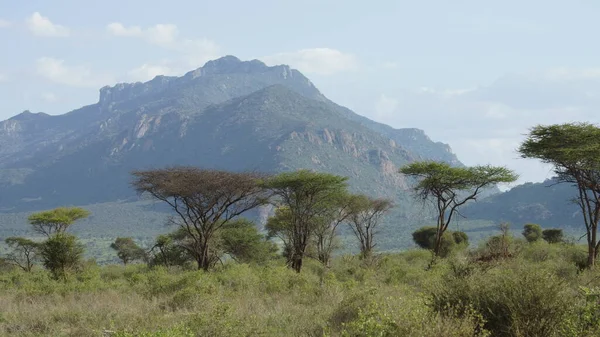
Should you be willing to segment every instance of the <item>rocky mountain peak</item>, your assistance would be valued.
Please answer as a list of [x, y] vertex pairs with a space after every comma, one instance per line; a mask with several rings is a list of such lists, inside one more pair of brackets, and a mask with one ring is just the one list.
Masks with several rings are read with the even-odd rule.
[[34, 120], [37, 118], [41, 118], [47, 117], [51, 116], [47, 114], [42, 112], [37, 113], [33, 113], [28, 110], [26, 110], [21, 113], [9, 119], [12, 120], [25, 121]]

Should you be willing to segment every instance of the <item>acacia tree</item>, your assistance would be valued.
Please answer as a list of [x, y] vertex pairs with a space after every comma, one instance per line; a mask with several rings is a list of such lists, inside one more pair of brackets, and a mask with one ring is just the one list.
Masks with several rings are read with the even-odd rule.
[[63, 233], [67, 230], [68, 227], [78, 220], [86, 218], [90, 215], [90, 212], [84, 209], [77, 207], [62, 207], [51, 210], [31, 214], [28, 218], [29, 223], [31, 224], [35, 232], [49, 237], [54, 234]]
[[66, 280], [69, 274], [79, 268], [83, 257], [84, 249], [83, 245], [79, 243], [76, 237], [67, 233], [57, 233], [53, 235], [41, 245], [40, 254], [44, 265], [52, 274], [55, 279], [62, 279]]
[[386, 213], [392, 208], [392, 201], [385, 199], [373, 199], [363, 195], [356, 195], [351, 198], [349, 205], [349, 214], [348, 218], [350, 227], [358, 240], [360, 245], [361, 259], [368, 259], [372, 257], [373, 250], [376, 245], [374, 241], [374, 237], [376, 233], [376, 229], [379, 224], [382, 217]]
[[435, 256], [439, 256], [443, 236], [454, 216], [458, 213], [459, 208], [471, 200], [476, 200], [480, 192], [487, 187], [493, 186], [497, 184], [513, 182], [519, 177], [508, 168], [491, 166], [453, 167], [444, 162], [426, 161], [417, 161], [400, 168], [400, 173], [417, 179], [417, 183], [414, 188], [417, 197], [424, 201], [429, 200], [434, 203], [437, 213], [436, 237], [433, 251]]
[[147, 193], [156, 199], [164, 202], [169, 205], [176, 214], [176, 223], [185, 234], [186, 244], [181, 246], [193, 256], [196, 261], [199, 269], [208, 270], [214, 262], [214, 257], [211, 253], [216, 235], [230, 220], [266, 202], [266, 198], [259, 183], [263, 175], [256, 173], [238, 173], [189, 167], [176, 167], [172, 168], [133, 172], [134, 180], [132, 184], [139, 194]]
[[37, 242], [25, 238], [19, 237], [10, 237], [5, 239], [5, 242], [13, 251], [6, 256], [6, 261], [23, 269], [24, 271], [29, 272], [32, 270], [34, 263], [37, 260], [41, 244]]
[[117, 255], [124, 265], [132, 261], [144, 259], [146, 255], [144, 250], [135, 243], [132, 238], [128, 237], [119, 237], [109, 246], [116, 251]]
[[334, 250], [340, 247], [337, 238], [339, 225], [347, 221], [350, 215], [352, 196], [344, 192], [334, 196], [329, 200], [330, 206], [325, 210], [324, 214], [314, 220], [314, 232], [313, 239], [316, 256], [314, 256], [323, 266], [328, 267]]
[[545, 163], [553, 165], [559, 181], [572, 184], [577, 188], [577, 197], [573, 200], [580, 208], [582, 213], [586, 230], [586, 235], [588, 250], [588, 267], [594, 267], [600, 245], [597, 236], [597, 230], [600, 219], [600, 128], [592, 124], [586, 123], [568, 123], [553, 125], [539, 125], [532, 128], [527, 138], [520, 146], [518, 150], [523, 158], [531, 158], [538, 159]]
[[267, 189], [277, 198], [273, 201], [277, 207], [283, 206], [285, 210], [281, 212], [278, 221], [272, 223], [270, 232], [278, 232], [280, 237], [285, 236], [286, 244], [288, 265], [297, 272], [301, 271], [303, 260], [306, 255], [306, 250], [317, 229], [323, 218], [327, 216], [335, 205], [335, 200], [339, 200], [340, 195], [346, 194], [347, 184], [347, 178], [326, 173], [319, 173], [306, 170], [301, 170], [294, 172], [286, 172], [267, 179], [263, 185]]

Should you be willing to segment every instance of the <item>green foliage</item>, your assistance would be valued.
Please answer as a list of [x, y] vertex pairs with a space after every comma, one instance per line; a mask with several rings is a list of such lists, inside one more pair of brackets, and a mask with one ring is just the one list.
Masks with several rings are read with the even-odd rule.
[[542, 229], [540, 225], [536, 224], [525, 224], [524, 227], [522, 234], [528, 242], [535, 242], [541, 239], [542, 237]]
[[64, 233], [70, 225], [71, 226], [75, 221], [86, 218], [90, 215], [90, 212], [84, 209], [77, 207], [61, 207], [56, 209], [35, 213], [29, 216], [28, 220], [36, 233], [42, 234], [49, 237], [55, 233]]
[[66, 279], [74, 272], [78, 270], [81, 266], [84, 249], [75, 236], [65, 233], [59, 233], [53, 235], [43, 243], [40, 249], [40, 254], [44, 265], [52, 274], [55, 279]]
[[5, 243], [13, 250], [6, 256], [6, 262], [11, 263], [17, 266], [25, 271], [30, 272], [32, 269], [35, 261], [38, 259], [39, 251], [41, 244], [37, 242], [25, 238], [19, 237], [10, 237], [5, 239]]
[[300, 272], [308, 246], [318, 226], [322, 223], [322, 219], [328, 217], [332, 210], [339, 206], [339, 201], [347, 192], [347, 178], [325, 173], [321, 173], [304, 170], [292, 172], [285, 172], [264, 180], [263, 187], [268, 190], [276, 197], [275, 204], [280, 207], [284, 207], [285, 211], [280, 212], [277, 220], [267, 227], [272, 236], [276, 235], [284, 240], [286, 246], [288, 263], [295, 271]]
[[185, 268], [157, 266], [150, 268], [141, 264], [98, 266], [91, 263], [81, 264], [80, 272], [66, 282], [55, 280], [50, 272], [38, 268], [29, 273], [14, 269], [0, 274], [0, 336], [94, 336], [98, 335], [141, 336], [391, 336], [585, 336], [597, 336], [600, 290], [600, 279], [596, 270], [578, 271], [575, 260], [582, 254], [585, 262], [585, 247], [565, 243], [551, 244], [542, 241], [531, 245], [515, 238], [511, 244], [521, 244], [512, 257], [498, 262], [475, 261], [469, 254], [459, 253], [437, 263], [426, 272], [432, 254], [421, 249], [395, 254], [382, 254], [373, 265], [365, 266], [357, 256], [334, 257], [326, 277], [321, 277], [322, 265], [317, 261], [308, 258], [301, 274], [296, 273], [279, 260], [272, 260], [263, 265], [239, 263], [229, 259], [210, 272]]
[[385, 199], [375, 199], [362, 195], [355, 195], [350, 197], [348, 215], [349, 224], [351, 229], [358, 241], [362, 258], [367, 260], [371, 258], [376, 244], [374, 237], [378, 229], [381, 219], [392, 207], [392, 201]]
[[426, 226], [418, 229], [412, 233], [413, 241], [421, 248], [430, 250], [433, 249], [435, 243], [435, 239], [437, 232], [437, 228], [430, 226]]
[[[446, 257], [459, 248], [466, 248], [468, 245], [468, 237], [466, 233], [459, 231], [446, 231], [442, 236], [438, 257]], [[414, 242], [421, 248], [429, 250], [433, 250], [435, 247], [437, 232], [437, 227], [426, 226], [418, 229], [412, 234]]]
[[155, 266], [164, 266], [168, 267], [177, 266], [183, 266], [193, 261], [192, 256], [183, 248], [176, 243], [175, 237], [177, 236], [172, 233], [168, 235], [160, 235], [156, 238], [155, 243], [150, 251], [148, 264], [152, 267]]
[[254, 223], [246, 219], [237, 219], [226, 224], [223, 229], [220, 235], [221, 239], [221, 243], [223, 251], [237, 261], [245, 263], [256, 263], [263, 264], [274, 258], [277, 251], [277, 246], [259, 233]]
[[452, 231], [452, 233], [451, 233], [455, 243], [458, 245], [461, 245], [468, 246], [469, 242], [469, 240], [468, 236], [465, 232], [459, 231]]
[[544, 240], [549, 243], [558, 243], [563, 242], [563, 230], [561, 229], [546, 229], [542, 231], [542, 235]]
[[504, 167], [485, 166], [463, 167], [454, 167], [445, 162], [423, 161], [417, 161], [400, 168], [400, 173], [417, 179], [414, 189], [417, 197], [422, 200], [431, 200], [436, 206], [438, 212], [437, 217], [436, 237], [434, 242], [433, 251], [436, 256], [441, 255], [443, 236], [456, 213], [464, 205], [471, 200], [475, 200], [482, 190], [500, 183], [507, 183], [514, 182], [518, 177], [515, 173]]
[[125, 238], [119, 237], [112, 243], [110, 247], [116, 251], [119, 258], [124, 264], [137, 260], [144, 260], [146, 257], [146, 253], [143, 249], [138, 246], [132, 238]]
[[589, 123], [567, 123], [545, 126], [540, 124], [532, 128], [526, 140], [520, 145], [519, 150], [523, 158], [534, 158], [553, 165], [559, 182], [566, 182], [577, 187], [577, 192], [573, 200], [580, 208], [584, 221], [588, 245], [588, 266], [593, 267], [600, 248], [600, 242], [597, 238], [597, 231], [600, 220], [600, 127]]
[[444, 287], [439, 287], [432, 289], [431, 302], [437, 312], [460, 316], [471, 307], [481, 314], [486, 323], [484, 327], [491, 332], [493, 336], [561, 336], [561, 325], [569, 316], [571, 306], [575, 304], [573, 298], [558, 278], [548, 272], [535, 269], [512, 266], [506, 268], [496, 268], [483, 272], [477, 272], [461, 277], [449, 277], [444, 282]]

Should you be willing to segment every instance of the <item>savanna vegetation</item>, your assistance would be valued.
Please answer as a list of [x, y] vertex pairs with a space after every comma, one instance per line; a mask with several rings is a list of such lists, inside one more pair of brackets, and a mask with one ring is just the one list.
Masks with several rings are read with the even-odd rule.
[[[9, 251], [0, 260], [0, 336], [511, 336], [600, 336], [600, 271], [594, 266], [598, 251], [597, 229], [600, 209], [600, 134], [597, 127], [586, 123], [535, 127], [518, 151], [526, 158], [538, 158], [555, 166], [559, 181], [576, 185], [579, 192], [575, 199], [582, 212], [586, 245], [580, 245], [557, 228], [545, 228], [533, 223], [516, 224], [523, 230], [516, 236], [507, 223], [499, 226], [497, 234], [471, 246], [467, 233], [448, 229], [463, 205], [474, 201], [486, 187], [516, 181], [517, 174], [503, 167], [481, 166], [456, 168], [441, 162], [414, 162], [399, 169], [413, 186], [416, 199], [432, 204], [437, 212], [435, 226], [423, 226], [411, 234], [418, 249], [392, 254], [377, 250], [382, 219], [395, 205], [389, 200], [350, 193], [346, 177], [304, 170], [270, 175], [253, 172], [231, 172], [188, 167], [179, 167], [133, 172], [132, 183], [134, 190], [171, 208], [173, 231], [158, 236], [152, 244], [143, 244], [130, 237], [116, 237], [110, 247], [122, 264], [100, 266], [84, 257], [84, 245], [69, 229], [91, 213], [81, 208], [61, 208], [35, 213], [28, 219], [37, 238], [11, 237], [4, 239]], [[264, 229], [244, 217], [247, 212], [267, 204], [273, 209]], [[358, 255], [337, 255], [342, 245], [339, 234], [346, 227]]]

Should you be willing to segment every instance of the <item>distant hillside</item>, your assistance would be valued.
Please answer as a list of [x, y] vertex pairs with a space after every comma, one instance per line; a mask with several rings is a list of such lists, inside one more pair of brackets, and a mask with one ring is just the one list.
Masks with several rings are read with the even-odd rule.
[[354, 188], [373, 194], [398, 197], [406, 185], [396, 173], [397, 166], [418, 159], [435, 159], [460, 164], [447, 145], [431, 141], [422, 131], [415, 129], [395, 129], [369, 120], [330, 101], [301, 73], [284, 65], [269, 67], [258, 60], [243, 62], [231, 55], [214, 61], [181, 77], [159, 76], [146, 83], [123, 84], [101, 88], [99, 102], [58, 116], [26, 112], [0, 123], [0, 207], [5, 211], [33, 210], [73, 204], [88, 204], [136, 199], [129, 183], [131, 170], [176, 165], [192, 165], [233, 170], [255, 169], [273, 172], [303, 168], [321, 170], [350, 176]]
[[515, 227], [519, 227], [526, 223], [538, 223], [544, 227], [581, 228], [583, 219], [578, 206], [570, 201], [577, 195], [575, 187], [565, 183], [557, 184], [556, 180], [551, 179], [541, 183], [528, 183], [517, 186], [506, 192], [494, 195], [471, 204], [461, 212], [470, 219], [480, 219], [498, 222], [506, 221], [512, 223]]
[[163, 227], [167, 214], [160, 210], [148, 211], [129, 185], [131, 170], [183, 165], [232, 170], [257, 170], [274, 173], [305, 168], [348, 176], [352, 191], [393, 199], [396, 205], [382, 233], [382, 246], [391, 249], [404, 247], [410, 243], [410, 229], [423, 221], [430, 213], [413, 202], [406, 180], [396, 172], [400, 166], [416, 160], [442, 160], [457, 165], [462, 165], [446, 144], [432, 141], [421, 129], [397, 129], [372, 121], [330, 101], [301, 73], [285, 65], [270, 67], [256, 60], [246, 62], [226, 55], [180, 77], [159, 76], [145, 83], [119, 84], [101, 89], [98, 102], [58, 116], [26, 111], [0, 123], [0, 206], [1, 236], [27, 233], [26, 217], [28, 212], [67, 205], [81, 205], [93, 210], [93, 217], [74, 228], [83, 238], [108, 238], [120, 235], [148, 237], [168, 230]]

